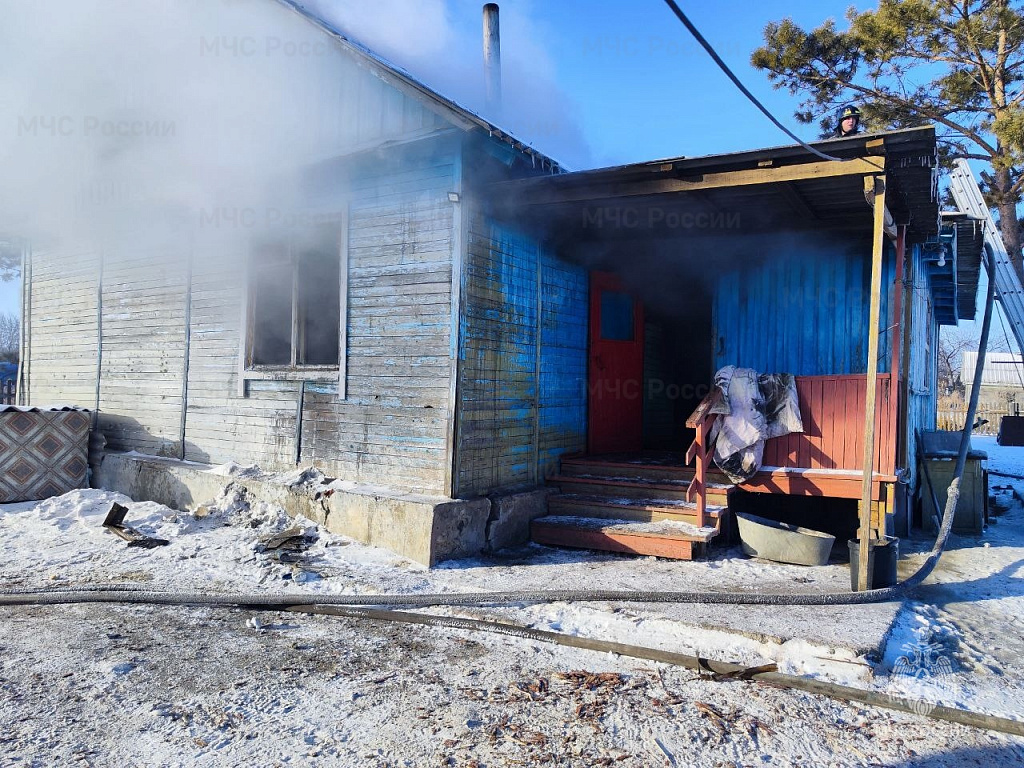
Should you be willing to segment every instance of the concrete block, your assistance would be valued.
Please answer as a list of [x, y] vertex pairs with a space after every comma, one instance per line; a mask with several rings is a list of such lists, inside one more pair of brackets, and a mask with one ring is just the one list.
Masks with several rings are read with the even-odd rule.
[[431, 565], [446, 559], [454, 559], [478, 555], [485, 549], [487, 525], [491, 510], [491, 503], [486, 497], [470, 500], [446, 502], [435, 507], [434, 523], [432, 533], [432, 558]]
[[530, 524], [533, 519], [547, 514], [547, 499], [555, 490], [545, 488], [529, 491], [492, 495], [490, 499], [491, 505], [491, 512], [486, 531], [486, 549], [490, 551], [526, 543], [530, 537]]

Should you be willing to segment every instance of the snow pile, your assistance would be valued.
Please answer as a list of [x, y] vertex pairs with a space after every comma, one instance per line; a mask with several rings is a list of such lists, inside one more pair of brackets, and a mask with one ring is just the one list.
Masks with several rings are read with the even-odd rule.
[[265, 475], [257, 464], [247, 465], [241, 465], [233, 461], [227, 463], [213, 467], [207, 471], [213, 474], [227, 477], [250, 478], [258, 478]]
[[129, 507], [131, 514], [125, 523], [145, 534], [165, 538], [174, 538], [189, 530], [192, 525], [186, 516], [156, 502], [134, 502], [126, 496], [115, 492], [80, 489], [39, 502], [31, 511], [30, 518], [34, 517], [40, 525], [47, 524], [63, 534], [80, 531], [93, 538], [110, 536], [102, 527], [103, 521], [114, 503]]
[[197, 518], [209, 517], [222, 519], [233, 527], [259, 529], [263, 532], [270, 530], [281, 530], [287, 526], [289, 519], [287, 514], [278, 506], [259, 501], [254, 503], [249, 492], [244, 486], [230, 482], [215, 499], [200, 504], [194, 513]]
[[280, 484], [293, 488], [306, 488], [324, 485], [325, 477], [323, 473], [315, 468], [311, 467], [300, 468], [290, 472], [278, 474], [271, 477], [271, 481]]

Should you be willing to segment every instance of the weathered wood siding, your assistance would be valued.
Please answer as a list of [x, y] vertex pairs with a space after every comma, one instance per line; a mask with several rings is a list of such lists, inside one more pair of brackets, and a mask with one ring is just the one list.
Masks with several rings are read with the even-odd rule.
[[584, 450], [586, 446], [587, 398], [587, 338], [588, 276], [585, 269], [559, 259], [546, 248], [540, 251], [541, 287], [540, 389], [539, 398], [540, 417], [539, 432], [539, 476], [543, 478], [556, 473], [560, 456], [564, 453]]
[[112, 448], [168, 456], [179, 456], [185, 340], [185, 300], [187, 288], [187, 252], [157, 251], [138, 254], [122, 254], [104, 258], [102, 296], [102, 359], [99, 406], [99, 426]]
[[436, 493], [447, 493], [448, 437], [452, 359], [452, 271], [456, 204], [448, 200], [448, 193], [460, 189], [458, 145], [441, 143], [431, 152], [410, 158], [386, 173], [365, 171], [352, 181], [349, 206], [348, 346], [346, 399], [337, 398], [337, 387], [314, 387], [306, 393], [302, 434], [302, 459], [320, 464], [337, 476]]
[[31, 337], [26, 363], [28, 383], [27, 400], [31, 405], [69, 404], [92, 409], [95, 405], [98, 339], [97, 293], [100, 257], [96, 251], [70, 250], [37, 251], [32, 254], [30, 296], [27, 308], [27, 324]]
[[453, 209], [447, 193], [457, 188], [458, 149], [455, 143], [440, 143], [423, 150], [410, 149], [348, 170], [347, 182], [335, 186], [334, 195], [314, 201], [321, 215], [347, 220], [348, 263], [346, 397], [339, 398], [337, 376], [304, 384], [300, 381], [248, 380], [246, 397], [237, 396], [243, 289], [234, 266], [221, 266], [216, 259], [197, 267], [193, 281], [186, 459], [255, 461], [270, 469], [313, 464], [335, 477], [436, 494], [446, 493], [447, 431], [451, 366]]
[[98, 252], [68, 250], [33, 253], [30, 291], [28, 363], [29, 371], [28, 399], [32, 404], [67, 403], [95, 409], [97, 394], [97, 365], [100, 369], [98, 425], [112, 448], [169, 456], [178, 456], [184, 363], [186, 266], [183, 258], [167, 253], [122, 254], [118, 248], [100, 256]]
[[[348, 214], [349, 273], [346, 399], [339, 399], [337, 377], [304, 385], [298, 380], [250, 380], [240, 388], [239, 355], [243, 340], [242, 310], [247, 292], [244, 274], [252, 233], [237, 211], [204, 211], [172, 253], [133, 253], [107, 261], [103, 284], [101, 426], [114, 448], [177, 456], [196, 461], [257, 463], [270, 470], [315, 463], [337, 477], [442, 495], [448, 491], [451, 370], [453, 366], [452, 260], [455, 246], [453, 205], [447, 193], [460, 190], [460, 145], [439, 109], [387, 83], [389, 78], [340, 49], [328, 51], [329, 67], [318, 57], [309, 79], [297, 84], [296, 103], [316, 109], [307, 126], [321, 145], [333, 146], [341, 160], [327, 169], [333, 175], [309, 204], [318, 214]], [[97, 256], [38, 254], [32, 287], [31, 352], [33, 402], [59, 400], [94, 407], [99, 339], [96, 296], [99, 273]], [[255, 211], [255, 221], [272, 212]]]
[[906, 353], [907, 370], [903, 372], [906, 382], [907, 401], [904, 406], [906, 414], [906, 443], [908, 479], [912, 489], [919, 489], [917, 458], [918, 456], [915, 433], [936, 429], [937, 377], [937, 352], [939, 328], [935, 318], [928, 267], [919, 244], [908, 249], [906, 256], [907, 281], [909, 286], [904, 299], [910, 306], [910, 324], [906, 337], [909, 346]]
[[192, 279], [190, 347], [186, 429], [185, 459], [218, 463], [232, 460], [242, 463], [258, 463], [267, 469], [294, 465], [298, 382], [249, 381], [247, 398], [237, 397], [239, 348], [242, 343], [241, 310], [245, 292], [244, 275], [245, 252], [240, 240], [215, 234], [199, 238]]
[[[720, 276], [713, 305], [716, 369], [731, 364], [764, 372], [815, 375], [865, 373], [866, 366], [870, 297], [870, 242], [865, 247], [831, 251], [809, 248], [767, 253], [763, 258], [743, 261]], [[885, 254], [881, 318], [890, 318], [895, 261], [891, 246]], [[889, 371], [891, 332], [879, 337], [879, 372]], [[887, 319], [883, 328], [893, 324]]]
[[582, 450], [585, 444], [586, 400], [586, 335], [587, 283], [585, 270], [558, 260], [533, 238], [476, 210], [469, 220], [463, 305], [460, 328], [457, 494], [469, 495], [498, 489], [535, 484], [554, 469], [559, 455], [568, 450]]

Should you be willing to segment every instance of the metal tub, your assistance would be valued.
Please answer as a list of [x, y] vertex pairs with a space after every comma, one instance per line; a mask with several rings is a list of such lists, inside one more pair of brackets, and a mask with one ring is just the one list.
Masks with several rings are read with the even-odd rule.
[[803, 565], [823, 565], [827, 563], [835, 540], [834, 536], [821, 532], [744, 513], [736, 513], [742, 549], [748, 556], [784, 563]]

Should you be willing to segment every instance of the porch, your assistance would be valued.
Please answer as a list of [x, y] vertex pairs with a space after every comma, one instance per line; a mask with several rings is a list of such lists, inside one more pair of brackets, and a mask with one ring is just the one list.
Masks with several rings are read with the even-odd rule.
[[[730, 499], [737, 492], [861, 500], [863, 487], [863, 405], [866, 399], [866, 376], [801, 376], [796, 378], [803, 431], [766, 441], [762, 468], [748, 481], [735, 486], [712, 462], [710, 451], [698, 452], [695, 439], [688, 451], [644, 450], [630, 452], [563, 455], [558, 473], [547, 481], [560, 491], [548, 499], [549, 516], [533, 523], [533, 540], [539, 543], [688, 559], [702, 555], [706, 545], [723, 532], [730, 510]], [[871, 480], [871, 527], [880, 534], [890, 528], [896, 500], [897, 400], [890, 374], [880, 374], [877, 383], [874, 458]], [[706, 411], [715, 396], [709, 396], [687, 421], [692, 430], [707, 432], [713, 417]], [[680, 523], [675, 526], [651, 526], [667, 522]]]
[[[497, 185], [506, 211], [529, 212], [560, 259], [586, 267], [590, 277], [586, 453], [566, 456], [547, 480], [561, 492], [551, 498], [548, 517], [534, 523], [535, 541], [655, 554], [666, 551], [664, 520], [674, 522], [680, 557], [694, 557], [722, 531], [734, 492], [859, 500], [861, 530], [878, 537], [891, 528], [897, 493], [897, 468], [912, 462], [911, 436], [922, 408], [907, 409], [908, 387], [904, 372], [913, 322], [903, 291], [906, 252], [938, 234], [933, 132], [920, 129], [821, 145], [846, 161], [821, 163], [800, 147], [711, 158], [682, 159]], [[751, 479], [734, 488], [712, 466], [708, 440], [712, 419], [707, 391], [715, 370], [724, 365], [795, 374], [805, 432], [767, 441], [762, 467]], [[650, 383], [662, 374], [652, 369], [652, 354], [678, 363], [668, 383], [688, 393], [669, 408], [652, 400]]]

